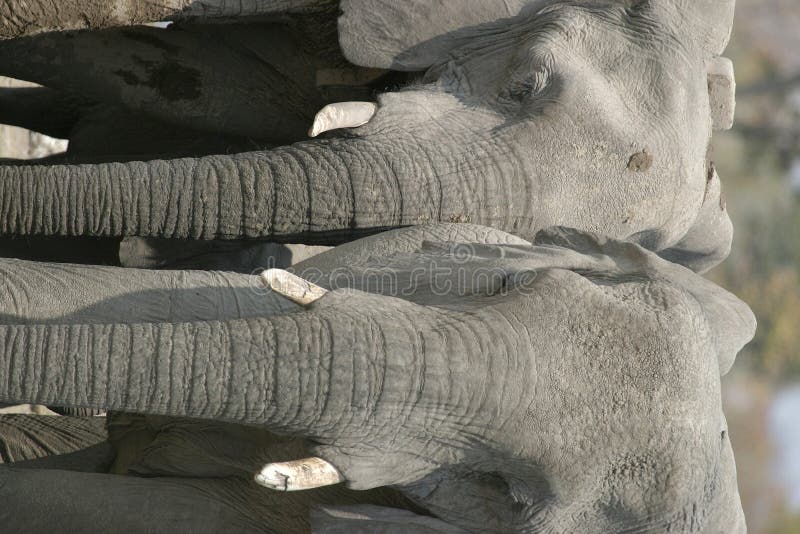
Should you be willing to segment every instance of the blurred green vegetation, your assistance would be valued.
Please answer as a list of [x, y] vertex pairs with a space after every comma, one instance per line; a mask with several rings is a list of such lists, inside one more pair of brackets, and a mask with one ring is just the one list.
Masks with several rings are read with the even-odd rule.
[[[711, 274], [711, 278], [735, 293], [749, 304], [758, 318], [759, 326], [755, 339], [739, 357], [736, 365], [779, 382], [800, 380], [800, 236], [795, 230], [800, 227], [799, 190], [793, 193], [789, 179], [789, 171], [795, 157], [800, 163], [800, 151], [796, 145], [800, 137], [792, 131], [792, 125], [800, 131], [800, 81], [787, 87], [773, 64], [753, 47], [741, 46], [735, 35], [727, 54], [735, 61], [740, 96], [737, 100], [737, 125], [729, 132], [716, 132], [713, 143], [713, 159], [722, 179], [729, 211], [735, 227], [735, 239], [731, 257]], [[747, 87], [760, 87], [761, 91], [750, 94]], [[786, 122], [794, 113], [794, 124]], [[792, 103], [793, 92], [798, 103]]]
[[783, 50], [798, 49], [793, 44], [800, 32], [784, 35], [766, 34], [763, 29], [778, 27], [752, 22], [757, 9], [771, 20], [786, 18], [786, 9], [800, 18], [800, 3], [781, 0], [744, 0], [737, 3], [737, 20], [732, 40], [725, 55], [734, 61], [738, 86], [736, 124], [730, 132], [715, 132], [712, 156], [721, 178], [735, 232], [733, 249], [729, 259], [711, 273], [709, 277], [750, 304], [758, 320], [758, 329], [754, 340], [738, 356], [732, 376], [725, 379], [728, 391], [725, 407], [737, 462], [740, 491], [750, 533], [800, 533], [800, 514], [788, 506], [785, 489], [776, 480], [776, 451], [767, 421], [772, 400], [781, 387], [800, 382], [800, 204], [800, 183], [793, 192], [789, 177], [793, 163], [800, 164], [800, 74], [775, 52], [782, 47], [767, 47], [767, 42], [787, 43]]
[[765, 534], [795, 534], [800, 533], [800, 515], [796, 515], [784, 510], [774, 515], [772, 520], [767, 528], [764, 530]]

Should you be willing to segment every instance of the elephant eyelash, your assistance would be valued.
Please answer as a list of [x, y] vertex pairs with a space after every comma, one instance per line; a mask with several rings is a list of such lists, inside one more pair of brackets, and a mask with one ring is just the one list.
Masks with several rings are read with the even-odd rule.
[[549, 53], [538, 57], [532, 61], [529, 71], [530, 74], [521, 79], [515, 80], [500, 96], [500, 100], [510, 104], [513, 103], [520, 103], [543, 92], [551, 85], [552, 75], [552, 57]]
[[508, 89], [505, 95], [501, 95], [501, 100], [512, 102], [520, 102], [533, 95], [535, 86], [534, 80], [528, 78], [516, 82], [511, 86]]

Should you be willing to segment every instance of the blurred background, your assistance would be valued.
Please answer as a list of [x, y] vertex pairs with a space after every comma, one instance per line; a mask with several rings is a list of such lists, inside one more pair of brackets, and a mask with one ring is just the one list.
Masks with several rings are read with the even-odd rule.
[[736, 125], [730, 132], [715, 132], [712, 155], [723, 183], [723, 188], [736, 231], [732, 255], [710, 277], [745, 300], [757, 315], [759, 326], [755, 340], [740, 353], [733, 371], [724, 379], [724, 406], [737, 463], [739, 486], [750, 533], [800, 533], [800, 232], [800, 108], [800, 2], [796, 0], [737, 0], [736, 20], [731, 43], [725, 55], [734, 61], [737, 81]]
[[[800, 0], [737, 0], [737, 18], [731, 43], [725, 55], [734, 61], [738, 86], [736, 126], [729, 132], [716, 132], [713, 142], [713, 158], [721, 178], [736, 231], [733, 252], [728, 260], [709, 276], [750, 304], [760, 323], [755, 340], [741, 353], [732, 373], [724, 380], [724, 404], [737, 462], [739, 486], [750, 533], [800, 533], [800, 232], [800, 142]], [[33, 158], [64, 150], [66, 143], [14, 128], [0, 126], [0, 157]], [[0, 86], [16, 83], [0, 77]]]

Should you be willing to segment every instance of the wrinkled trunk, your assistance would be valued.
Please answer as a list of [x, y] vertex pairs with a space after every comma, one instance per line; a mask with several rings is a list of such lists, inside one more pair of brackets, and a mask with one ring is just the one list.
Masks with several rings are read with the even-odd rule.
[[[376, 181], [374, 191], [347, 171], [348, 163], [313, 155], [301, 147], [268, 153], [252, 153], [233, 156], [132, 163], [66, 166], [14, 166], [0, 168], [0, 182], [3, 210], [0, 233], [22, 235], [95, 236], [131, 236], [209, 239], [255, 238], [285, 235], [299, 235], [353, 228], [398, 224], [402, 218], [398, 212], [402, 195], [397, 183]], [[356, 198], [375, 198], [372, 206], [358, 206]], [[332, 158], [355, 156], [329, 151], [327, 155]], [[374, 207], [383, 207], [384, 217], [372, 212]]]
[[[351, 489], [369, 489], [385, 485], [410, 483], [435, 469], [439, 462], [457, 462], [456, 454], [431, 449], [430, 456], [393, 448], [398, 435], [424, 449], [442, 438], [461, 441], [463, 429], [482, 428], [489, 433], [509, 420], [500, 410], [509, 393], [505, 387], [511, 364], [517, 373], [533, 373], [527, 358], [513, 359], [515, 341], [496, 335], [489, 313], [456, 314], [391, 298], [337, 290], [314, 304], [310, 310], [258, 319], [180, 323], [18, 325], [0, 327], [0, 401], [27, 402], [231, 422], [261, 426], [273, 432], [311, 439], [310, 453], [331, 463], [344, 475]], [[486, 359], [487, 341], [493, 340], [496, 357]]]
[[[320, 436], [358, 427], [371, 417], [388, 417], [412, 401], [441, 388], [441, 381], [449, 377], [444, 368], [444, 339], [423, 339], [408, 317], [386, 315], [373, 306], [364, 313], [334, 309], [251, 320], [165, 324], [30, 325], [0, 327], [0, 401], [23, 400], [48, 404], [102, 408], [143, 413], [192, 417], [264, 425], [276, 430]], [[415, 316], [425, 315], [415, 307]]]
[[[532, 222], [524, 215], [535, 203], [525, 199], [524, 174], [514, 167], [514, 161], [498, 162], [485, 147], [426, 146], [407, 136], [376, 139], [357, 138], [302, 143], [270, 151], [179, 160], [63, 166], [0, 166], [0, 233], [9, 235], [102, 236], [133, 236], [208, 239], [271, 238], [276, 241], [302, 240], [306, 244], [336, 244], [388, 228], [436, 221], [481, 223], [502, 229], [517, 228], [521, 231]], [[494, 183], [492, 166], [508, 166], [504, 182]], [[522, 216], [507, 209], [512, 197], [523, 211]]]
[[107, 437], [104, 419], [89, 417], [55, 417], [51, 415], [4, 414], [0, 420], [0, 464], [13, 463], [28, 461], [36, 465], [49, 463], [44, 458], [68, 455], [104, 442]]

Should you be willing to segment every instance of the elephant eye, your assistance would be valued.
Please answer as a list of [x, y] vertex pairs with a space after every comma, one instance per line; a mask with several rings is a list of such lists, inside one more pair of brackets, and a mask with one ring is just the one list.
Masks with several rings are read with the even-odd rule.
[[506, 91], [501, 95], [501, 99], [505, 100], [509, 103], [521, 103], [543, 92], [551, 85], [553, 68], [552, 67], [553, 61], [551, 53], [537, 53], [530, 59], [522, 72], [522, 76], [509, 84]]
[[531, 78], [527, 78], [515, 82], [508, 88], [507, 98], [516, 101], [521, 101], [529, 97], [535, 93], [535, 88], [536, 86], [535, 79]]

